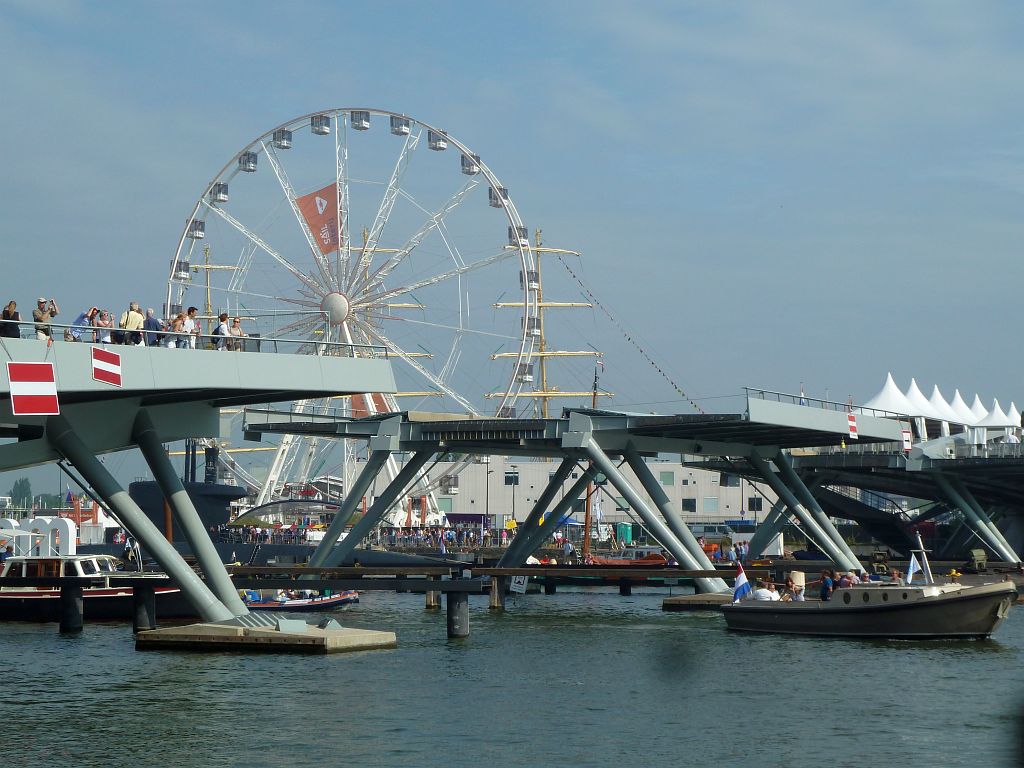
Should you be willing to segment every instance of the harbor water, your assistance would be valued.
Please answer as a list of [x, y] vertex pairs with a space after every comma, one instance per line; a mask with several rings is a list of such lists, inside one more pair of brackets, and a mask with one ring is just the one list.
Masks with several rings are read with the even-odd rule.
[[756, 636], [728, 632], [717, 613], [662, 613], [664, 591], [640, 590], [625, 598], [612, 589], [562, 589], [554, 596], [533, 595], [510, 598], [506, 613], [489, 612], [485, 596], [470, 599], [471, 637], [447, 641], [444, 613], [424, 611], [422, 595], [365, 592], [360, 605], [338, 615], [344, 625], [397, 631], [398, 650], [322, 657], [136, 652], [128, 625], [91, 623], [79, 636], [60, 636], [55, 625], [0, 624], [0, 655], [5, 692], [0, 711], [7, 763], [36, 766], [172, 766], [179, 768], [352, 765], [359, 766], [720, 766], [1010, 766], [1020, 759], [1019, 711], [1024, 700], [1024, 611], [1017, 607], [991, 641], [890, 642]]

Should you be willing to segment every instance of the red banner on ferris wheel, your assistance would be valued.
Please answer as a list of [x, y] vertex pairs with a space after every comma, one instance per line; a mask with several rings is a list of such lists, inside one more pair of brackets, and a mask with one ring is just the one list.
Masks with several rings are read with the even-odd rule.
[[338, 239], [340, 230], [337, 220], [338, 212], [338, 197], [336, 184], [332, 183], [324, 188], [297, 198], [296, 202], [322, 254], [326, 255], [338, 249], [339, 245]]

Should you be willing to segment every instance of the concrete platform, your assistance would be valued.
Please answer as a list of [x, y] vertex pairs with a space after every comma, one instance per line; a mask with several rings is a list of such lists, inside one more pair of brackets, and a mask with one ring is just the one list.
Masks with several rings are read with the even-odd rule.
[[396, 648], [397, 640], [394, 632], [345, 628], [322, 629], [308, 625], [304, 631], [291, 632], [269, 627], [248, 627], [201, 623], [140, 632], [136, 636], [136, 650], [177, 650], [206, 652], [237, 651], [268, 653], [322, 654]]
[[663, 611], [671, 612], [719, 610], [721, 606], [732, 602], [732, 592], [723, 593], [691, 594], [669, 597], [663, 601]]

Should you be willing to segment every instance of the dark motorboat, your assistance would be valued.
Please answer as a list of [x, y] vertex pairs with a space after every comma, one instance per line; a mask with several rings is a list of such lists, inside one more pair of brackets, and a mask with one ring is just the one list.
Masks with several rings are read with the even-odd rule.
[[[161, 574], [118, 572], [119, 559], [105, 555], [53, 555], [47, 556], [12, 556], [5, 561], [0, 578], [9, 577], [50, 578], [74, 576], [89, 580], [88, 586], [83, 587], [83, 617], [87, 620], [122, 620], [132, 618], [134, 609], [133, 588], [124, 584], [118, 577], [145, 578], [159, 578], [162, 585], [154, 588], [157, 612], [161, 618], [193, 617], [195, 613], [176, 586], [167, 585]], [[60, 587], [2, 586], [0, 590], [0, 620], [51, 622], [60, 620]]]
[[837, 589], [830, 601], [775, 602], [750, 600], [722, 606], [723, 614], [729, 629], [753, 632], [846, 637], [923, 639], [936, 638], [982, 638], [990, 636], [1004, 620], [1017, 596], [1015, 585], [1009, 581], [975, 586], [926, 584], [906, 586], [876, 583]]

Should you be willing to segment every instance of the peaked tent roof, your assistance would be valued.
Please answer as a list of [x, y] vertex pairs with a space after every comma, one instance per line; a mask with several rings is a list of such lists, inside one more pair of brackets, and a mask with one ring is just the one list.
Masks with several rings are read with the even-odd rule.
[[912, 415], [912, 406], [903, 393], [894, 382], [891, 372], [889, 372], [883, 387], [877, 394], [865, 403], [862, 407], [871, 409], [906, 415]]
[[1009, 419], [1000, 406], [998, 399], [993, 399], [992, 407], [987, 417], [976, 424], [976, 426], [983, 427], [990, 427], [997, 428], [1011, 426]]
[[928, 418], [940, 420], [945, 419], [942, 415], [936, 412], [919, 388], [913, 377], [909, 386], [905, 394], [913, 410], [909, 411], [907, 415], [916, 416], [921, 416]]
[[977, 393], [970, 407], [971, 412], [974, 414], [975, 418], [974, 424], [977, 425], [988, 416], [988, 412], [983, 405], [978, 394]]
[[1014, 403], [1012, 400], [1006, 414], [1012, 426], [1019, 427], [1021, 424], [1021, 414]]
[[946, 422], [957, 424], [962, 424], [961, 418], [950, 406], [941, 393], [937, 385], [934, 385], [932, 394], [929, 402], [932, 407], [942, 418]]
[[974, 425], [976, 418], [970, 408], [963, 399], [958, 389], [956, 389], [953, 398], [950, 402], [951, 409], [959, 415], [959, 423], [972, 426]]

